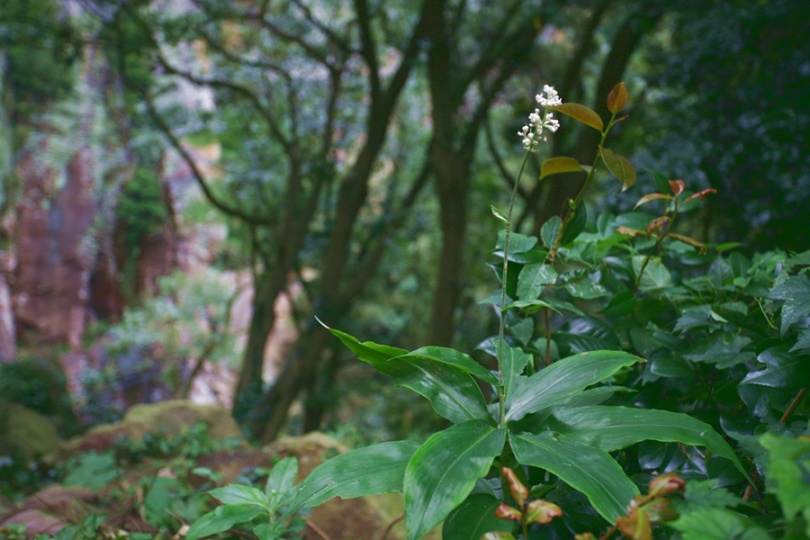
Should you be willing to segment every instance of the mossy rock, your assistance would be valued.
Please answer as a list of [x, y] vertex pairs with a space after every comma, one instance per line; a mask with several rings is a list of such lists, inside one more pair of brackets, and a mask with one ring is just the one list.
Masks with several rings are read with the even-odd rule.
[[0, 454], [12, 455], [21, 454], [27, 457], [46, 456], [58, 450], [61, 440], [53, 424], [46, 416], [15, 403], [0, 403]]
[[229, 412], [219, 405], [202, 405], [184, 400], [172, 400], [158, 403], [137, 405], [129, 409], [121, 422], [95, 427], [82, 436], [72, 439], [63, 445], [63, 450], [67, 453], [94, 450], [100, 452], [110, 447], [119, 437], [141, 442], [146, 434], [161, 435], [171, 437], [191, 428], [198, 423], [204, 423], [208, 428], [207, 434], [210, 439], [219, 441], [235, 438], [245, 445], [243, 434]]

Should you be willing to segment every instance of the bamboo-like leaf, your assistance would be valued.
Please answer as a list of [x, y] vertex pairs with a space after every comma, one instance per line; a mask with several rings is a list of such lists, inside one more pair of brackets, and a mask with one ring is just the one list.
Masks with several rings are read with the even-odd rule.
[[517, 348], [506, 346], [503, 349], [503, 356], [500, 367], [504, 384], [504, 389], [505, 395], [508, 399], [517, 383], [522, 378], [522, 374], [527, 364], [533, 360], [532, 356]]
[[250, 505], [265, 509], [268, 507], [268, 499], [264, 492], [254, 487], [237, 484], [233, 484], [224, 487], [212, 489], [208, 493], [218, 500], [227, 505]]
[[559, 156], [550, 158], [544, 161], [541, 166], [541, 170], [539, 178], [541, 180], [549, 176], [562, 173], [581, 172], [587, 172], [590, 167], [581, 165], [575, 158]]
[[261, 515], [266, 513], [259, 508], [243, 505], [227, 505], [218, 507], [212, 511], [202, 516], [190, 527], [185, 536], [185, 540], [196, 540], [217, 534], [229, 530], [236, 524], [248, 522]]
[[604, 125], [600, 116], [593, 110], [583, 105], [577, 103], [570, 102], [547, 108], [550, 110], [557, 111], [575, 119], [601, 132], [603, 131]]
[[362, 448], [331, 458], [314, 469], [296, 488], [296, 492], [288, 504], [288, 515], [302, 508], [317, 506], [336, 496], [346, 499], [393, 492], [402, 491], [403, 479], [407, 465], [419, 446], [415, 441], [393, 441]]
[[584, 494], [598, 513], [611, 523], [625, 513], [627, 506], [634, 496], [639, 493], [637, 487], [625, 474], [621, 467], [603, 450], [569, 440], [563, 436], [545, 432], [540, 434], [522, 433], [517, 435], [510, 433], [509, 437], [510, 445], [519, 463], [544, 469], [556, 475], [568, 485]]
[[527, 414], [537, 412], [557, 405], [585, 388], [609, 378], [623, 368], [642, 361], [639, 357], [620, 351], [592, 351], [575, 355], [561, 360], [527, 378], [521, 380], [506, 403], [506, 419], [512, 421], [518, 420]]
[[360, 343], [356, 338], [339, 330], [329, 329], [337, 337], [361, 359], [374, 366], [377, 370], [393, 379], [394, 384], [408, 388], [427, 398], [437, 413], [455, 423], [476, 419], [491, 420], [482, 393], [479, 387], [466, 370], [451, 364], [432, 360], [418, 355], [407, 358], [408, 352], [404, 350], [368, 342]]
[[638, 409], [616, 406], [597, 406], [562, 408], [554, 411], [553, 416], [559, 423], [554, 425], [554, 429], [565, 435], [571, 440], [599, 448], [608, 452], [624, 448], [645, 440], [653, 440], [663, 442], [676, 442], [696, 446], [704, 446], [716, 455], [728, 459], [747, 478], [747, 473], [729, 445], [711, 426], [685, 414], [652, 409]]
[[454, 366], [474, 376], [483, 381], [494, 385], [498, 384], [498, 379], [493, 373], [485, 368], [470, 356], [455, 349], [435, 346], [426, 346], [408, 353], [398, 358], [422, 358]]
[[485, 534], [489, 532], [508, 532], [512, 530], [513, 523], [495, 517], [495, 510], [501, 502], [492, 495], [483, 493], [475, 493], [470, 496], [447, 517], [442, 527], [442, 533], [443, 539], [450, 540], [465, 539], [478, 540]]
[[495, 428], [483, 421], [475, 420], [453, 426], [430, 437], [414, 454], [406, 469], [403, 488], [405, 499], [407, 536], [409, 540], [415, 540], [439, 523], [470, 494], [477, 480], [487, 474], [495, 457], [502, 452], [505, 440], [505, 430]]

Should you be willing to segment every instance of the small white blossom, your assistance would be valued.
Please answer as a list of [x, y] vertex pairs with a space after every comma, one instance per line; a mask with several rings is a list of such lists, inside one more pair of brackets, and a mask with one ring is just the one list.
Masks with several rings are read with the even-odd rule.
[[[542, 113], [539, 108], [534, 110], [529, 116], [529, 123], [522, 128], [518, 133], [522, 140], [522, 145], [525, 151], [534, 151], [541, 141], [547, 141], [547, 134], [544, 133], [545, 130], [556, 132], [559, 128], [559, 121], [554, 118], [552, 112], [545, 110]], [[538, 104], [544, 108], [556, 106], [563, 103], [557, 92], [552, 86], [544, 85], [545, 98], [542, 94], [537, 94], [535, 98]]]

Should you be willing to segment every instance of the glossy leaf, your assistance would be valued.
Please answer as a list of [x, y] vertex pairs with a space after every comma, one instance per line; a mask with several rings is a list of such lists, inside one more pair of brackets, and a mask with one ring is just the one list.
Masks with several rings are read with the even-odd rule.
[[579, 391], [613, 376], [621, 369], [641, 361], [639, 357], [620, 351], [594, 351], [575, 355], [561, 360], [527, 378], [521, 380], [506, 403], [506, 419], [511, 421], [518, 420], [527, 414], [537, 412], [559, 404]]
[[505, 223], [509, 222], [507, 215], [503, 212], [493, 205], [491, 205], [491, 210], [493, 215], [500, 220]]
[[556, 271], [551, 265], [543, 263], [536, 263], [527, 265], [522, 268], [518, 277], [517, 292], [519, 300], [533, 300], [539, 298], [546, 285], [553, 284], [556, 280], [558, 276]]
[[[649, 291], [661, 289], [668, 287], [672, 284], [672, 277], [670, 272], [658, 258], [651, 258], [644, 269], [639, 285], [639, 289], [643, 291]], [[632, 258], [632, 264], [635, 275], [639, 274], [643, 266], [644, 256], [639, 255]]]
[[346, 499], [402, 491], [404, 474], [408, 463], [420, 445], [413, 441], [395, 441], [382, 443], [359, 449], [331, 458], [317, 467], [297, 486], [295, 494], [289, 503], [289, 514], [301, 508], [317, 506], [334, 497], [340, 497]]
[[622, 184], [622, 192], [635, 184], [637, 175], [635, 170], [631, 163], [624, 157], [605, 147], [599, 148], [601, 158], [610, 172], [619, 179]]
[[453, 426], [430, 437], [414, 454], [406, 469], [403, 488], [405, 497], [406, 525], [409, 540], [418, 538], [443, 520], [450, 512], [467, 498], [478, 479], [486, 475], [495, 457], [503, 450], [506, 432], [477, 419]]
[[593, 110], [583, 105], [577, 103], [569, 102], [547, 108], [550, 110], [559, 112], [575, 119], [601, 132], [603, 131], [604, 125], [600, 116]]
[[559, 424], [554, 424], [554, 429], [562, 433], [572, 440], [610, 452], [621, 449], [645, 440], [653, 440], [663, 442], [676, 442], [696, 446], [704, 446], [716, 455], [730, 460], [745, 477], [747, 473], [729, 445], [711, 426], [684, 414], [660, 410], [633, 408], [614, 406], [585, 406], [574, 408], [561, 408], [554, 411], [553, 416]]
[[510, 433], [510, 444], [519, 463], [544, 469], [556, 475], [568, 485], [584, 494], [598, 513], [612, 524], [620, 516], [624, 515], [627, 506], [634, 496], [639, 493], [635, 485], [607, 452], [590, 446], [571, 441], [562, 436], [556, 436], [549, 431], [539, 434], [522, 433], [517, 435]]
[[455, 423], [463, 422], [472, 419], [490, 419], [484, 399], [479, 386], [465, 370], [454, 365], [417, 356], [406, 358], [408, 352], [402, 349], [378, 345], [370, 342], [360, 343], [356, 338], [338, 330], [329, 329], [336, 336], [356, 354], [359, 359], [369, 363], [382, 373], [392, 378], [395, 384], [412, 390], [428, 399], [436, 412], [443, 417]]
[[544, 161], [541, 166], [540, 180], [552, 175], [564, 173], [579, 172], [587, 172], [589, 167], [581, 165], [576, 159], [569, 157], [553, 157]]
[[442, 538], [446, 540], [471, 539], [478, 540], [485, 534], [489, 532], [511, 532], [513, 524], [495, 517], [495, 511], [501, 502], [492, 495], [481, 493], [475, 493], [470, 496], [448, 515], [442, 526]]
[[521, 376], [528, 363], [533, 361], [533, 357], [519, 348], [503, 346], [503, 357], [501, 360], [501, 368], [505, 395], [508, 399], [519, 380], [526, 378]]
[[227, 505], [218, 507], [212, 511], [202, 516], [191, 525], [184, 538], [187, 540], [196, 540], [217, 534], [227, 531], [238, 524], [248, 522], [262, 515], [266, 515], [264, 511], [256, 507], [241, 505]]
[[435, 346], [426, 346], [413, 351], [398, 358], [408, 358], [415, 357], [422, 358], [454, 366], [478, 378], [483, 381], [494, 385], [499, 383], [497, 377], [470, 356], [455, 349]]
[[581, 202], [576, 208], [572, 217], [564, 229], [562, 237], [559, 245], [566, 246], [570, 244], [584, 231], [587, 224], [588, 215], [586, 205]]
[[613, 114], [618, 114], [625, 107], [628, 97], [628, 93], [626, 87], [623, 82], [619, 82], [612, 88], [607, 97], [606, 101], [608, 110]]

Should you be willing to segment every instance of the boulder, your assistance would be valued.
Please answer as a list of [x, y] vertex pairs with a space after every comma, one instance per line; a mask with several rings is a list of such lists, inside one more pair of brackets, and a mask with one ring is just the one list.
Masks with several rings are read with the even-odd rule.
[[15, 403], [0, 403], [0, 454], [14, 454], [19, 453], [30, 458], [48, 455], [58, 450], [61, 441], [54, 426], [46, 416]]
[[208, 436], [213, 440], [222, 440], [230, 438], [238, 438], [242, 445], [246, 444], [242, 433], [230, 414], [224, 407], [217, 405], [202, 405], [183, 400], [171, 400], [153, 404], [137, 405], [129, 409], [121, 422], [96, 427], [81, 436], [68, 441], [62, 447], [66, 453], [72, 453], [91, 450], [102, 451], [114, 443], [120, 437], [141, 441], [146, 434], [161, 434], [165, 436], [171, 436], [202, 422], [208, 426]]

